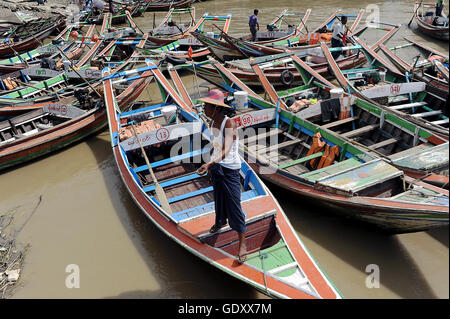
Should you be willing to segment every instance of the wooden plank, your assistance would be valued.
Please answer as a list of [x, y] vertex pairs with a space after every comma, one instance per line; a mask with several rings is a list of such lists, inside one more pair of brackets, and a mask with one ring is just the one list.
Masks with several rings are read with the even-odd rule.
[[327, 124], [320, 126], [323, 128], [329, 129], [329, 128], [344, 124], [351, 122], [360, 118], [357, 116], [353, 116], [355, 117], [351, 117], [344, 119], [333, 122], [331, 122]]
[[422, 118], [431, 116], [438, 115], [442, 114], [442, 111], [440, 110], [436, 111], [427, 112], [412, 114], [413, 117], [417, 117]]
[[213, 186], [205, 188], [195, 191], [185, 194], [173, 197], [168, 199], [169, 203], [171, 203], [183, 200], [200, 195], [213, 191]]
[[363, 134], [371, 131], [375, 129], [380, 125], [378, 124], [370, 124], [372, 125], [368, 125], [355, 130], [354, 130], [341, 134], [343, 137], [347, 137], [348, 138]]
[[391, 144], [398, 142], [399, 140], [395, 138], [391, 138], [386, 140], [385, 140], [375, 144], [368, 146], [369, 149], [373, 150], [384, 147]]
[[248, 137], [248, 138], [243, 140], [243, 143], [249, 145], [255, 142], [266, 138], [271, 136], [279, 134], [283, 132], [279, 129], [272, 129], [268, 132], [263, 133]]
[[258, 154], [267, 153], [269, 153], [273, 151], [280, 150], [287, 147], [301, 143], [302, 142], [298, 139], [294, 140], [290, 140], [276, 145], [273, 145], [269, 147], [258, 147], [258, 151], [257, 149]]
[[446, 118], [446, 119], [434, 121], [430, 123], [437, 125], [441, 125], [444, 124], [449, 123], [449, 118]]
[[287, 163], [282, 164], [277, 168], [282, 169], [283, 169], [299, 164], [303, 163], [308, 161], [322, 156], [323, 154], [323, 152], [319, 152], [314, 154], [295, 160]]
[[405, 109], [418, 107], [423, 106], [427, 104], [426, 102], [417, 102], [415, 103], [411, 103], [399, 105], [394, 106], [390, 106], [389, 108], [395, 110], [401, 110]]

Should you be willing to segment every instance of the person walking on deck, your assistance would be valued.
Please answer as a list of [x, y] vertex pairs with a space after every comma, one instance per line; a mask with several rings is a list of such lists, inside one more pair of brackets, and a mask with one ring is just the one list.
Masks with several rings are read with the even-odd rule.
[[258, 16], [259, 11], [260, 10], [256, 9], [254, 10], [254, 14], [249, 17], [249, 25], [250, 31], [252, 35], [252, 42], [255, 42], [256, 40], [256, 36], [257, 32], [259, 29], [259, 24], [257, 14]]
[[[341, 19], [334, 27], [332, 36], [331, 43], [332, 48], [341, 47], [342, 47], [346, 46], [345, 42], [346, 32], [347, 34], [346, 29], [347, 17], [343, 15]], [[331, 53], [334, 59], [336, 59], [341, 55], [342, 51], [336, 51]]]
[[227, 115], [232, 116], [234, 109], [225, 103], [224, 99], [224, 95], [219, 89], [212, 89], [204, 99], [198, 99], [204, 103], [204, 111], [207, 117], [212, 118], [211, 128], [213, 148], [211, 159], [208, 163], [202, 165], [197, 171], [198, 175], [203, 175], [209, 172], [213, 188], [216, 218], [215, 223], [210, 229], [210, 233], [215, 233], [225, 226], [228, 220], [229, 227], [238, 232], [239, 244], [238, 260], [241, 264], [247, 259], [247, 253], [245, 239], [246, 226], [245, 221], [245, 217], [241, 205], [241, 189], [240, 174], [241, 162], [238, 151], [238, 134], [236, 124]]

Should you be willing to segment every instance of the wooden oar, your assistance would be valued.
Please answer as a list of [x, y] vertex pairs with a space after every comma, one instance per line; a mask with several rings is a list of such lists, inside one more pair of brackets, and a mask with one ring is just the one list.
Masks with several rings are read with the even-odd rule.
[[408, 28], [409, 27], [415, 16], [421, 5], [423, 1], [424, 0], [421, 0], [417, 8], [414, 13], [412, 18], [411, 19], [408, 24]]
[[151, 167], [150, 163], [147, 156], [142, 144], [138, 136], [134, 123], [131, 123], [132, 128], [134, 132], [136, 138], [139, 144], [146, 163], [147, 165], [153, 181], [155, 185], [155, 192], [157, 200], [160, 202], [161, 206], [167, 213], [171, 214], [172, 212], [171, 208], [166, 195], [163, 189], [158, 182]]

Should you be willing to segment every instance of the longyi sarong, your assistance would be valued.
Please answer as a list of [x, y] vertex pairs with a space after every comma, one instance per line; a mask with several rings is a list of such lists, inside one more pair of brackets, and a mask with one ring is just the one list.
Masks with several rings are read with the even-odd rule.
[[229, 227], [239, 233], [245, 233], [246, 229], [244, 212], [242, 210], [241, 203], [240, 180], [239, 169], [229, 169], [224, 167], [219, 164], [215, 164], [210, 169], [212, 185], [214, 190], [215, 210], [216, 216], [215, 225], [225, 225], [228, 218]]

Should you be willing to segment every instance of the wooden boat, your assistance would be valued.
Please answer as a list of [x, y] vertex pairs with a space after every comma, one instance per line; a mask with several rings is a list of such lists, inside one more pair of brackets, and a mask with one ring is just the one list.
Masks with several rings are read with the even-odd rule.
[[[317, 72], [323, 76], [329, 76], [329, 68], [324, 55], [317, 45], [303, 47], [302, 50], [297, 50], [291, 53], [289, 52], [275, 55], [245, 59], [236, 61], [229, 61], [225, 62], [226, 67], [237, 77], [248, 86], [256, 87], [261, 85], [260, 80], [250, 64], [259, 64], [264, 73], [268, 78], [271, 84], [277, 87], [283, 87], [301, 84], [302, 79], [296, 68], [291, 62], [290, 56], [294, 54], [306, 62]], [[207, 62], [202, 63], [196, 63], [196, 73], [201, 77], [217, 86], [222, 86], [222, 78], [215, 68]], [[347, 56], [340, 56], [337, 61], [340, 68], [345, 70], [357, 67], [366, 62], [366, 59], [363, 53], [356, 52]], [[377, 52], [382, 44], [387, 41], [399, 30], [398, 26], [391, 28], [390, 30], [375, 43], [370, 47]], [[180, 65], [180, 68], [192, 71], [192, 64]]]
[[[430, 36], [434, 38], [446, 41], [450, 40], [449, 39], [449, 19], [441, 13], [442, 16], [436, 17], [434, 10], [436, 4], [423, 3], [423, 0], [419, 3], [415, 2], [414, 11], [414, 18], [417, 24], [419, 30], [426, 35]], [[425, 12], [426, 8], [433, 8], [433, 11], [429, 11]]]
[[[317, 44], [321, 41], [331, 42], [331, 34], [329, 30], [323, 27], [314, 31], [314, 32], [301, 35], [301, 31], [306, 27], [306, 21], [311, 13], [309, 8], [303, 17], [301, 22], [294, 31], [286, 36], [279, 39], [256, 42], [252, 42], [232, 37], [227, 34], [223, 34], [224, 41], [207, 38], [205, 35], [193, 33], [196, 38], [211, 50], [215, 57], [222, 61], [236, 60], [253, 56], [261, 56], [273, 54], [277, 54], [292, 50], [301, 49], [300, 47]], [[362, 9], [358, 15], [344, 15], [348, 17], [356, 17], [351, 29], [354, 32], [364, 12]], [[338, 15], [339, 11], [336, 11], [328, 20], [328, 25], [332, 26]], [[364, 32], [364, 29], [358, 32]]]
[[[5, 74], [25, 69], [40, 64], [42, 58], [49, 58], [56, 61], [61, 60], [62, 56], [57, 46], [61, 46], [61, 50], [66, 53], [64, 59], [76, 60], [84, 53], [87, 45], [97, 45], [90, 42], [94, 36], [95, 28], [95, 24], [75, 23], [77, 24], [68, 24], [63, 31], [58, 34], [49, 44], [41, 45], [37, 48], [19, 55], [5, 59], [0, 61], [0, 72]], [[98, 38], [99, 40], [111, 41], [111, 39], [123, 37], [132, 33], [128, 28], [121, 28], [114, 32], [108, 32], [111, 26], [111, 15], [107, 13], [102, 23]], [[127, 16], [129, 27], [134, 30], [136, 29], [135, 23], [131, 18]], [[82, 31], [87, 28], [86, 32]]]
[[16, 55], [21, 52], [31, 50], [39, 46], [42, 40], [46, 38], [56, 30], [64, 28], [65, 20], [59, 17], [53, 19], [34, 21], [25, 24], [3, 36], [3, 38], [0, 44], [0, 57], [6, 57]]
[[[107, 126], [107, 117], [101, 94], [101, 81], [88, 88], [75, 90], [72, 94], [73, 96], [54, 103], [45, 103], [20, 115], [15, 116], [4, 121], [0, 122], [0, 170], [12, 167], [30, 161], [78, 142], [86, 137], [102, 131]], [[123, 71], [119, 69], [116, 74], [117, 79], [113, 85], [117, 93], [117, 107], [123, 110], [128, 107], [142, 92], [149, 83], [152, 76], [149, 72], [136, 76], [134, 71]], [[129, 84], [123, 86], [124, 81]], [[97, 90], [96, 94], [93, 89]]]
[[[143, 49], [143, 55], [157, 54], [161, 53], [165, 61], [174, 65], [186, 63], [187, 60], [201, 61], [205, 60], [210, 53], [210, 50], [206, 47], [193, 36], [184, 37], [169, 44], [155, 49]], [[231, 20], [231, 13], [223, 16], [213, 16], [206, 12], [192, 29], [205, 34], [208, 36], [218, 39], [222, 38], [220, 33], [212, 31], [206, 31], [210, 23], [218, 24], [219, 22], [223, 23], [223, 32], [227, 32], [229, 28]], [[192, 51], [192, 55], [188, 55], [189, 47]]]
[[[304, 85], [286, 90], [277, 92], [270, 83], [267, 77], [260, 71], [258, 63], [254, 65], [255, 71], [259, 76], [262, 86], [272, 103], [292, 112], [298, 112], [296, 116], [307, 120], [328, 130], [337, 132], [341, 138], [352, 144], [356, 144], [370, 156], [383, 158], [413, 178], [420, 178], [436, 185], [448, 187], [449, 180], [448, 173], [448, 142], [439, 136], [414, 125], [395, 114], [387, 114], [385, 110], [374, 104], [360, 98], [342, 93], [340, 98], [330, 98], [330, 91], [338, 88], [325, 79], [297, 57], [293, 55], [292, 59], [302, 76]], [[230, 79], [228, 70], [224, 71], [222, 66], [216, 62], [214, 65], [226, 80], [224, 87], [230, 88], [234, 83]], [[335, 109], [332, 114], [327, 111], [332, 105]], [[303, 102], [294, 103], [297, 99]]]
[[172, 0], [174, 1], [168, 0], [145, 0], [146, 2], [150, 2], [150, 4], [146, 7], [146, 11], [167, 11], [173, 8], [179, 9], [180, 8], [187, 8], [191, 6], [192, 2], [192, 0]]
[[[206, 176], [200, 176], [195, 172], [201, 163], [200, 156], [208, 152], [209, 133], [204, 124], [182, 99], [152, 62], [148, 61], [148, 65], [164, 95], [163, 100], [169, 102], [123, 113], [118, 111], [112, 87], [109, 80], [104, 81], [104, 91], [108, 114], [112, 148], [117, 166], [123, 181], [130, 195], [147, 217], [167, 236], [198, 257], [230, 275], [245, 282], [271, 297], [284, 298], [340, 298], [339, 294], [303, 245], [274, 197], [249, 166], [244, 161], [240, 172], [243, 179], [241, 196], [243, 209], [246, 213], [246, 244], [248, 252], [247, 260], [243, 264], [239, 264], [236, 257], [238, 246], [237, 233], [226, 226], [217, 233], [209, 234], [209, 229], [214, 222], [214, 206], [211, 183]], [[139, 158], [140, 148], [134, 135], [123, 140], [124, 131], [131, 130], [130, 123], [139, 123], [143, 118], [147, 127], [151, 126], [150, 130], [142, 130], [138, 137], [146, 149], [149, 164], [155, 177], [153, 179], [146, 162]], [[168, 107], [176, 109], [175, 121], [170, 122], [170, 117], [160, 116]], [[177, 143], [181, 146], [177, 155], [171, 154], [171, 147]], [[164, 195], [155, 192], [156, 185], [155, 178]], [[105, 70], [104, 77], [108, 79], [109, 72]]]
[[[341, 71], [331, 55], [330, 50], [324, 45], [321, 46], [332, 70], [337, 80], [343, 89], [364, 99], [367, 99], [383, 108], [399, 115], [411, 122], [424, 127], [442, 136], [448, 140], [448, 131], [449, 123], [447, 101], [448, 98], [440, 97], [435, 94], [427, 92], [425, 82], [416, 81], [411, 78], [409, 74], [402, 74], [397, 68], [368, 47], [359, 39], [355, 36], [355, 40], [366, 56], [370, 66], [371, 67], [359, 69]], [[335, 47], [333, 50], [340, 49]]]
[[[345, 216], [363, 221], [391, 233], [415, 232], [448, 225], [448, 191], [408, 176], [404, 172], [390, 164], [400, 164], [401, 156], [397, 162], [368, 151], [362, 140], [357, 144], [351, 142], [349, 137], [362, 136], [363, 126], [342, 130], [340, 134], [331, 130], [345, 124], [343, 120], [322, 125], [316, 124], [303, 117], [283, 109], [282, 102], [278, 99], [276, 104], [265, 101], [241, 82], [218, 62], [215, 65], [220, 71], [228, 85], [228, 92], [247, 91], [250, 107], [238, 110], [238, 114], [234, 119], [238, 126], [242, 124], [240, 150], [248, 162], [262, 178], [288, 190], [328, 206]], [[360, 117], [377, 121], [378, 128], [380, 117], [368, 102], [359, 99], [353, 104], [361, 109]], [[391, 118], [391, 114], [384, 114], [384, 128], [390, 126], [394, 131], [398, 129], [393, 123], [408, 126], [404, 121]], [[420, 128], [421, 139], [425, 138], [424, 144], [440, 140], [430, 133]], [[375, 141], [368, 133], [364, 137]], [[355, 112], [352, 118], [355, 122], [357, 116]], [[345, 120], [351, 125], [350, 117]], [[416, 153], [415, 160], [420, 157]], [[319, 74], [320, 79], [327, 83]], [[379, 131], [376, 135], [381, 138]], [[441, 141], [442, 145], [449, 145]]]
[[[256, 36], [256, 42], [260, 44], [264, 44], [271, 43], [275, 40], [279, 41], [284, 40], [291, 38], [293, 34], [298, 35], [305, 27], [311, 11], [308, 7], [304, 14], [289, 13], [289, 9], [285, 9], [278, 15], [267, 25], [265, 29], [261, 31], [257, 31]], [[287, 20], [290, 16], [300, 20], [300, 24], [290, 24]], [[240, 40], [247, 41], [252, 41], [252, 35], [250, 34], [239, 38]], [[283, 29], [283, 22], [287, 24], [287, 29]]]
[[[193, 6], [192, 8], [178, 9], [171, 8], [166, 16], [158, 26], [151, 31], [148, 41], [152, 43], [157, 47], [167, 45], [181, 38], [190, 37], [189, 32], [193, 30], [196, 24], [195, 19], [195, 9]], [[183, 15], [188, 17], [188, 23], [180, 22], [177, 25], [178, 16], [181, 21]]]
[[[24, 113], [25, 112], [41, 108], [48, 103], [59, 103], [59, 101], [73, 96], [75, 90], [82, 88], [87, 86], [86, 79], [91, 79], [92, 86], [97, 88], [101, 83], [101, 74], [99, 70], [91, 67], [90, 65], [83, 65], [80, 69], [61, 74], [28, 87], [14, 92], [0, 99], [0, 116], [11, 116]], [[132, 69], [139, 61], [139, 57], [138, 50], [145, 45], [147, 34], [136, 43], [137, 49], [131, 56], [131, 57], [122, 63], [109, 63], [108, 58], [115, 43], [120, 42], [119, 39], [112, 41], [101, 51], [97, 57], [102, 55], [106, 57], [103, 64], [117, 67], [116, 72], [119, 72]], [[134, 81], [131, 85], [116, 83], [115, 85], [121, 90], [126, 90], [124, 96], [130, 96], [134, 100], [142, 92], [145, 81]], [[73, 81], [80, 83], [73, 85]], [[132, 40], [131, 45], [135, 45]], [[129, 94], [134, 91], [136, 93]]]
[[[390, 49], [383, 45], [382, 44], [381, 49], [392, 63], [404, 74], [409, 73], [416, 79], [427, 83], [427, 91], [435, 94], [446, 100], [449, 93], [448, 65], [449, 61], [449, 56], [414, 40], [405, 36], [405, 38], [408, 42], [407, 44], [397, 46]], [[412, 46], [417, 47], [422, 54], [415, 57], [413, 62], [409, 63], [396, 54], [397, 50], [407, 48], [411, 48]]]

